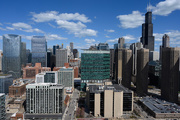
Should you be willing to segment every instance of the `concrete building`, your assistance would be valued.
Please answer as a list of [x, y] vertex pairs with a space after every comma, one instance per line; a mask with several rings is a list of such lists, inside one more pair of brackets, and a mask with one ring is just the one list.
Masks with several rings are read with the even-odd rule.
[[115, 53], [115, 50], [114, 49], [110, 49], [110, 76], [111, 80], [114, 80], [114, 71], [115, 73], [114, 66], [115, 68], [114, 64], [115, 66], [114, 59], [115, 55], [114, 57]]
[[22, 64], [21, 59], [21, 36], [12, 34], [7, 34], [3, 35], [3, 61], [2, 66], [3, 64], [2, 70], [4, 74], [10, 74], [10, 73], [12, 74], [14, 78], [18, 78], [21, 77], [21, 62]]
[[68, 63], [68, 56], [67, 49], [56, 49], [56, 67], [64, 67], [64, 63]]
[[44, 67], [47, 67], [47, 42], [45, 36], [33, 36], [31, 42], [32, 58], [32, 64], [34, 67], [35, 63], [42, 63], [40, 64]]
[[61, 46], [57, 44], [58, 45], [53, 45], [53, 55], [56, 55], [56, 49], [60, 49], [61, 47]]
[[89, 90], [85, 93], [87, 93], [87, 103], [91, 114], [95, 116], [96, 117], [100, 116], [108, 118], [117, 117], [119, 118], [120, 117], [123, 115], [123, 111], [124, 113], [128, 112], [132, 112], [133, 110], [133, 92], [129, 90], [121, 85], [113, 84], [115, 85], [89, 85]]
[[167, 34], [163, 34], [165, 35], [162, 37], [162, 45], [160, 47], [160, 61], [161, 63], [162, 55], [162, 48], [170, 47], [170, 38]]
[[150, 51], [149, 54], [149, 61], [159, 61], [159, 52], [157, 51]]
[[121, 84], [122, 80], [122, 73], [123, 59], [123, 49], [118, 49], [118, 60], [117, 64], [119, 64], [115, 66], [117, 66], [117, 70], [116, 75], [117, 73], [116, 83]]
[[23, 67], [23, 79], [34, 79], [36, 75], [36, 74], [46, 71], [51, 71], [51, 68], [49, 67], [41, 67], [41, 63], [36, 63], [34, 67], [28, 66], [27, 65], [24, 69]]
[[99, 43], [97, 47], [97, 50], [109, 50], [109, 47], [108, 43]]
[[3, 93], [8, 94], [9, 92], [9, 85], [10, 87], [13, 83], [13, 79], [12, 75], [8, 74], [0, 74], [0, 93]]
[[118, 41], [118, 49], [120, 49], [124, 48], [125, 39], [122, 37], [123, 38], [119, 38]]
[[6, 119], [6, 115], [5, 102], [5, 94], [4, 93], [0, 93], [0, 120], [5, 120]]
[[28, 84], [26, 87], [26, 113], [25, 118], [28, 119], [32, 118], [32, 117], [37, 119], [41, 118], [43, 119], [48, 118], [50, 117], [51, 119], [54, 118], [58, 119], [56, 118], [62, 119], [62, 115], [64, 112], [65, 107], [64, 106], [64, 86], [62, 85], [57, 84], [53, 83], [41, 83], [37, 84]]
[[2, 60], [3, 52], [4, 51], [0, 50], [0, 73], [2, 70]]
[[138, 43], [132, 43], [134, 44], [130, 45], [130, 48], [132, 51], [133, 62], [132, 69], [132, 82], [135, 83], [136, 83], [137, 69], [137, 50], [141, 49], [142, 47], [143, 49], [143, 46], [141, 42], [136, 42]]
[[70, 42], [70, 52], [74, 53], [73, 52], [74, 46], [74, 43], [72, 42]]
[[143, 45], [144, 48], [149, 49], [149, 51], [154, 51], [154, 41], [153, 30], [152, 17], [152, 13], [153, 12], [149, 11], [145, 14], [145, 22], [146, 23], [142, 24], [142, 34], [141, 41]]
[[35, 82], [38, 83], [57, 83], [58, 81], [57, 71], [45, 71], [47, 72], [43, 72], [36, 75], [36, 77]]
[[180, 117], [180, 106], [176, 105], [178, 104], [168, 102], [157, 98], [147, 97], [142, 98], [144, 99], [139, 100], [139, 102], [142, 106], [143, 109], [154, 117], [158, 119], [158, 118], [161, 119], [169, 118], [170, 119], [174, 118], [175, 120], [175, 118], [179, 119]]
[[70, 87], [74, 88], [74, 69], [72, 68], [68, 68], [62, 67], [64, 68], [60, 68], [57, 72], [58, 72], [58, 82], [56, 83], [64, 85], [64, 87]]
[[162, 71], [161, 88], [161, 94], [162, 98], [168, 101], [176, 103], [177, 101], [178, 103], [178, 96], [179, 80], [179, 52], [180, 48], [162, 48]]
[[137, 51], [137, 72], [136, 91], [139, 96], [143, 96], [147, 94], [148, 82], [148, 71], [149, 67], [148, 69], [149, 55], [149, 50], [147, 49], [141, 49]]
[[132, 87], [131, 86], [131, 78], [132, 66], [132, 61], [133, 63], [132, 59], [133, 61], [132, 56], [132, 50], [125, 49], [123, 50], [122, 63], [122, 85], [128, 88]]
[[12, 85], [10, 86], [9, 87], [9, 97], [13, 98], [20, 97], [25, 93], [26, 93], [26, 85], [30, 83], [33, 83], [35, 81], [32, 79], [17, 79], [15, 80], [14, 80]]

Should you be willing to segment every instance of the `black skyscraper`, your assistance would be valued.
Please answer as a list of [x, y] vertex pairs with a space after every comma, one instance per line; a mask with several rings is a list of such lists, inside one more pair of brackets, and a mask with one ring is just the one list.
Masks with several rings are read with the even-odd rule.
[[152, 17], [152, 13], [153, 12], [149, 11], [145, 14], [145, 22], [146, 23], [142, 24], [142, 34], [141, 41], [143, 45], [144, 48], [149, 49], [149, 51], [154, 51], [154, 41], [153, 30]]

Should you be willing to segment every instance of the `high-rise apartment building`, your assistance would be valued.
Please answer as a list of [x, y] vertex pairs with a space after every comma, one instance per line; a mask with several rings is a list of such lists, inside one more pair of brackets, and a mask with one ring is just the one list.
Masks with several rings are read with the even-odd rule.
[[2, 66], [3, 64], [2, 70], [4, 74], [12, 73], [10, 74], [12, 74], [14, 78], [18, 78], [21, 77], [21, 62], [22, 64], [21, 59], [21, 36], [12, 34], [7, 34], [3, 35], [3, 61]]
[[132, 69], [132, 61], [133, 63], [132, 59], [133, 61], [132, 56], [132, 50], [126, 49], [123, 50], [122, 63], [122, 85], [128, 88], [132, 87], [131, 86], [131, 76], [132, 74], [131, 75]]
[[32, 58], [32, 63], [34, 67], [35, 63], [41, 63], [42, 67], [46, 67], [47, 65], [47, 44], [45, 36], [33, 36], [31, 42]]
[[57, 118], [61, 119], [62, 115], [64, 112], [64, 86], [62, 85], [57, 84], [53, 83], [41, 83], [37, 84], [28, 84], [26, 87], [26, 113], [25, 117], [26, 119], [33, 118], [39, 118], [37, 119], [44, 118], [48, 118], [48, 115], [50, 115], [50, 118]]
[[104, 50], [89, 50], [87, 49], [82, 52], [84, 53], [81, 53], [81, 85], [81, 89], [83, 89], [85, 87], [86, 83], [103, 83], [103, 81], [109, 79], [110, 77], [110, 51]]
[[143, 49], [138, 50], [137, 53], [137, 71], [136, 86], [136, 91], [139, 96], [143, 96], [147, 94], [148, 82], [148, 70], [149, 66], [148, 68], [149, 56], [149, 50], [147, 49], [141, 48]]
[[5, 93], [5, 94], [9, 93], [9, 85], [10, 87], [13, 83], [13, 79], [12, 75], [8, 74], [0, 74], [0, 93]]
[[0, 93], [0, 120], [5, 120], [6, 118], [6, 114], [5, 101], [5, 94], [4, 93]]
[[149, 51], [154, 51], [154, 41], [153, 30], [152, 17], [152, 13], [153, 12], [149, 11], [145, 14], [145, 22], [146, 23], [142, 24], [142, 34], [141, 41], [143, 45], [144, 48], [149, 49]]
[[72, 68], [68, 68], [62, 67], [64, 68], [60, 68], [57, 72], [58, 76], [58, 82], [56, 83], [64, 85], [64, 87], [74, 87], [74, 69]]
[[161, 76], [162, 74], [161, 85], [161, 94], [162, 98], [163, 98], [168, 101], [173, 102], [177, 102], [178, 100], [178, 95], [179, 79], [179, 52], [180, 48], [162, 48], [162, 71]]
[[56, 67], [64, 67], [64, 63], [68, 63], [68, 53], [67, 49], [56, 49]]

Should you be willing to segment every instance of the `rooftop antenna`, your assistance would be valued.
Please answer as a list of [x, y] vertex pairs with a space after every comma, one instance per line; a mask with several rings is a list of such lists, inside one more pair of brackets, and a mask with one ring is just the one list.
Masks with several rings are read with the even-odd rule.
[[147, 12], [151, 12], [151, 7], [150, 0], [149, 1], [149, 5], [147, 2]]

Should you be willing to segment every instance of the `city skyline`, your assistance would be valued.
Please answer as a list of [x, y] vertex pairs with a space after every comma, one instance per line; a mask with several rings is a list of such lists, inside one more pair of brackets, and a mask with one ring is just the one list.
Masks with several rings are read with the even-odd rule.
[[[109, 43], [110, 48], [113, 48], [113, 45], [118, 42], [118, 38], [123, 37], [125, 38], [125, 43], [130, 43], [139, 42], [140, 40], [142, 29], [141, 27], [144, 22], [144, 16], [147, 11], [146, 9], [149, 2], [148, 0], [146, 1], [142, 0], [138, 2], [131, 0], [125, 2], [115, 0], [113, 1], [107, 0], [102, 2], [100, 1], [87, 1], [85, 2], [81, 0], [77, 1], [61, 1], [45, 2], [40, 0], [38, 1], [13, 1], [10, 0], [6, 1], [1, 1], [2, 6], [0, 10], [6, 12], [2, 12], [1, 16], [3, 16], [0, 21], [0, 48], [2, 51], [2, 35], [7, 34], [16, 34], [22, 36], [22, 42], [27, 42], [27, 49], [31, 49], [31, 39], [33, 35], [45, 36], [48, 42], [48, 47], [52, 48], [56, 44], [63, 44], [68, 47], [70, 42], [74, 42], [74, 48], [81, 49], [87, 48], [91, 45], [105, 42]], [[159, 51], [159, 47], [162, 43], [162, 38], [165, 33], [169, 35], [170, 39], [170, 46], [173, 47], [180, 46], [180, 30], [178, 24], [179, 19], [178, 15], [180, 11], [179, 10], [180, 1], [176, 0], [171, 1], [171, 0], [152, 0], [149, 6], [151, 9], [153, 14], [153, 18], [152, 22], [154, 26], [153, 30], [155, 38], [155, 51]]]

